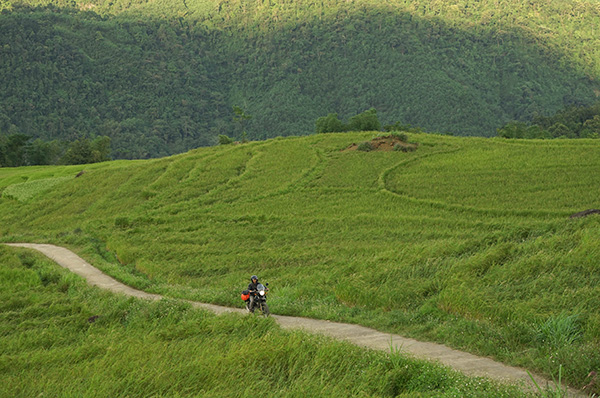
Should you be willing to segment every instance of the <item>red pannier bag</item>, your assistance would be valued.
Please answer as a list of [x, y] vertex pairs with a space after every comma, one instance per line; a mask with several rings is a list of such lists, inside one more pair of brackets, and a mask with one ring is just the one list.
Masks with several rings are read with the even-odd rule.
[[242, 292], [241, 297], [241, 298], [243, 301], [247, 301], [249, 299], [250, 295], [248, 291], [246, 290]]

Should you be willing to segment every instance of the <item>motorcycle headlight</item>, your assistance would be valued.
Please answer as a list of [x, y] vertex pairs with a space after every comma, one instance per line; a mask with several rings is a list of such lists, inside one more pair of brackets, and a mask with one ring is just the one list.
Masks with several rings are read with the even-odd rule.
[[264, 291], [260, 291], [259, 293], [262, 297], [263, 295], [264, 297], [265, 293]]

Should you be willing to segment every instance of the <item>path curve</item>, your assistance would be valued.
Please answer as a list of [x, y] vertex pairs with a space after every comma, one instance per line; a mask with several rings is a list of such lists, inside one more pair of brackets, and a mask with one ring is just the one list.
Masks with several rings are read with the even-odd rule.
[[[491, 359], [452, 349], [444, 345], [428, 342], [423, 342], [397, 335], [385, 333], [369, 328], [352, 324], [346, 324], [314, 319], [276, 315], [271, 315], [283, 329], [302, 329], [311, 333], [318, 333], [365, 347], [389, 352], [391, 348], [398, 350], [417, 358], [438, 362], [470, 376], [480, 376], [511, 384], [522, 384], [527, 388], [536, 390], [526, 370], [505, 365]], [[8, 246], [21, 247], [37, 250], [51, 259], [61, 266], [83, 277], [90, 284], [113, 292], [150, 300], [160, 300], [164, 296], [149, 293], [129, 287], [100, 271], [68, 249], [50, 244], [7, 243]], [[218, 314], [229, 312], [246, 313], [244, 309], [233, 308], [185, 300], [194, 307], [208, 310]], [[533, 375], [538, 385], [544, 388], [548, 385], [553, 386], [552, 382], [537, 375]], [[586, 397], [580, 391], [569, 389], [569, 397]]]

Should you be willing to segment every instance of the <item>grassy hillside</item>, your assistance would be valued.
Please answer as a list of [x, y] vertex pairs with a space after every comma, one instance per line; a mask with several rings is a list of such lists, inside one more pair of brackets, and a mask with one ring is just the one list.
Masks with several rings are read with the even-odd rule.
[[600, 367], [600, 303], [597, 235], [600, 218], [569, 219], [570, 214], [598, 206], [600, 145], [593, 140], [522, 141], [413, 134], [408, 139], [419, 144], [415, 152], [364, 152], [343, 150], [353, 144], [372, 139], [377, 133], [347, 133], [288, 138], [200, 149], [181, 155], [156, 160], [111, 162], [90, 166], [82, 176], [75, 178], [81, 167], [0, 169], [0, 236], [3, 241], [49, 242], [69, 246], [106, 272], [135, 287], [172, 296], [241, 307], [239, 292], [253, 273], [272, 284], [272, 312], [352, 322], [446, 344], [552, 375], [562, 365], [571, 385], [582, 386], [589, 371]]
[[225, 397], [254, 395], [259, 391], [275, 397], [337, 397], [358, 396], [389, 397], [484, 397], [493, 392], [497, 396], [518, 398], [525, 396], [514, 388], [501, 387], [481, 379], [470, 379], [440, 367], [407, 358], [396, 352], [385, 354], [297, 332], [284, 332], [268, 319], [231, 315], [216, 316], [170, 300], [153, 303], [113, 295], [85, 285], [83, 281], [37, 254], [0, 246], [0, 329], [3, 347], [0, 351], [1, 397], [105, 397], [109, 396], [148, 397]]
[[399, 121], [422, 127], [428, 131], [451, 132], [457, 135], [491, 136], [510, 120], [527, 121], [538, 114], [548, 115], [570, 104], [590, 104], [598, 98], [600, 73], [597, 29], [600, 19], [597, 1], [562, 2], [558, 1], [464, 1], [380, 0], [233, 1], [208, 0], [172, 1], [105, 1], [21, 0], [2, 3], [0, 17], [0, 134], [23, 133], [48, 140], [102, 135], [111, 137], [114, 158], [143, 158], [164, 156], [215, 143], [218, 133], [239, 137], [243, 130], [233, 122], [232, 106], [241, 106], [252, 118], [246, 127], [249, 137], [256, 139], [312, 133], [316, 118], [336, 111], [343, 120], [374, 106], [383, 124]]

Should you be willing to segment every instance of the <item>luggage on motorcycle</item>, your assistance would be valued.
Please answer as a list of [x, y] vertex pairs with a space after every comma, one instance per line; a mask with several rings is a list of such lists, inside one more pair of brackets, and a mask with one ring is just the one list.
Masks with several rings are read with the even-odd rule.
[[244, 290], [241, 295], [241, 299], [244, 301], [250, 300], [249, 299], [250, 295], [248, 290]]

